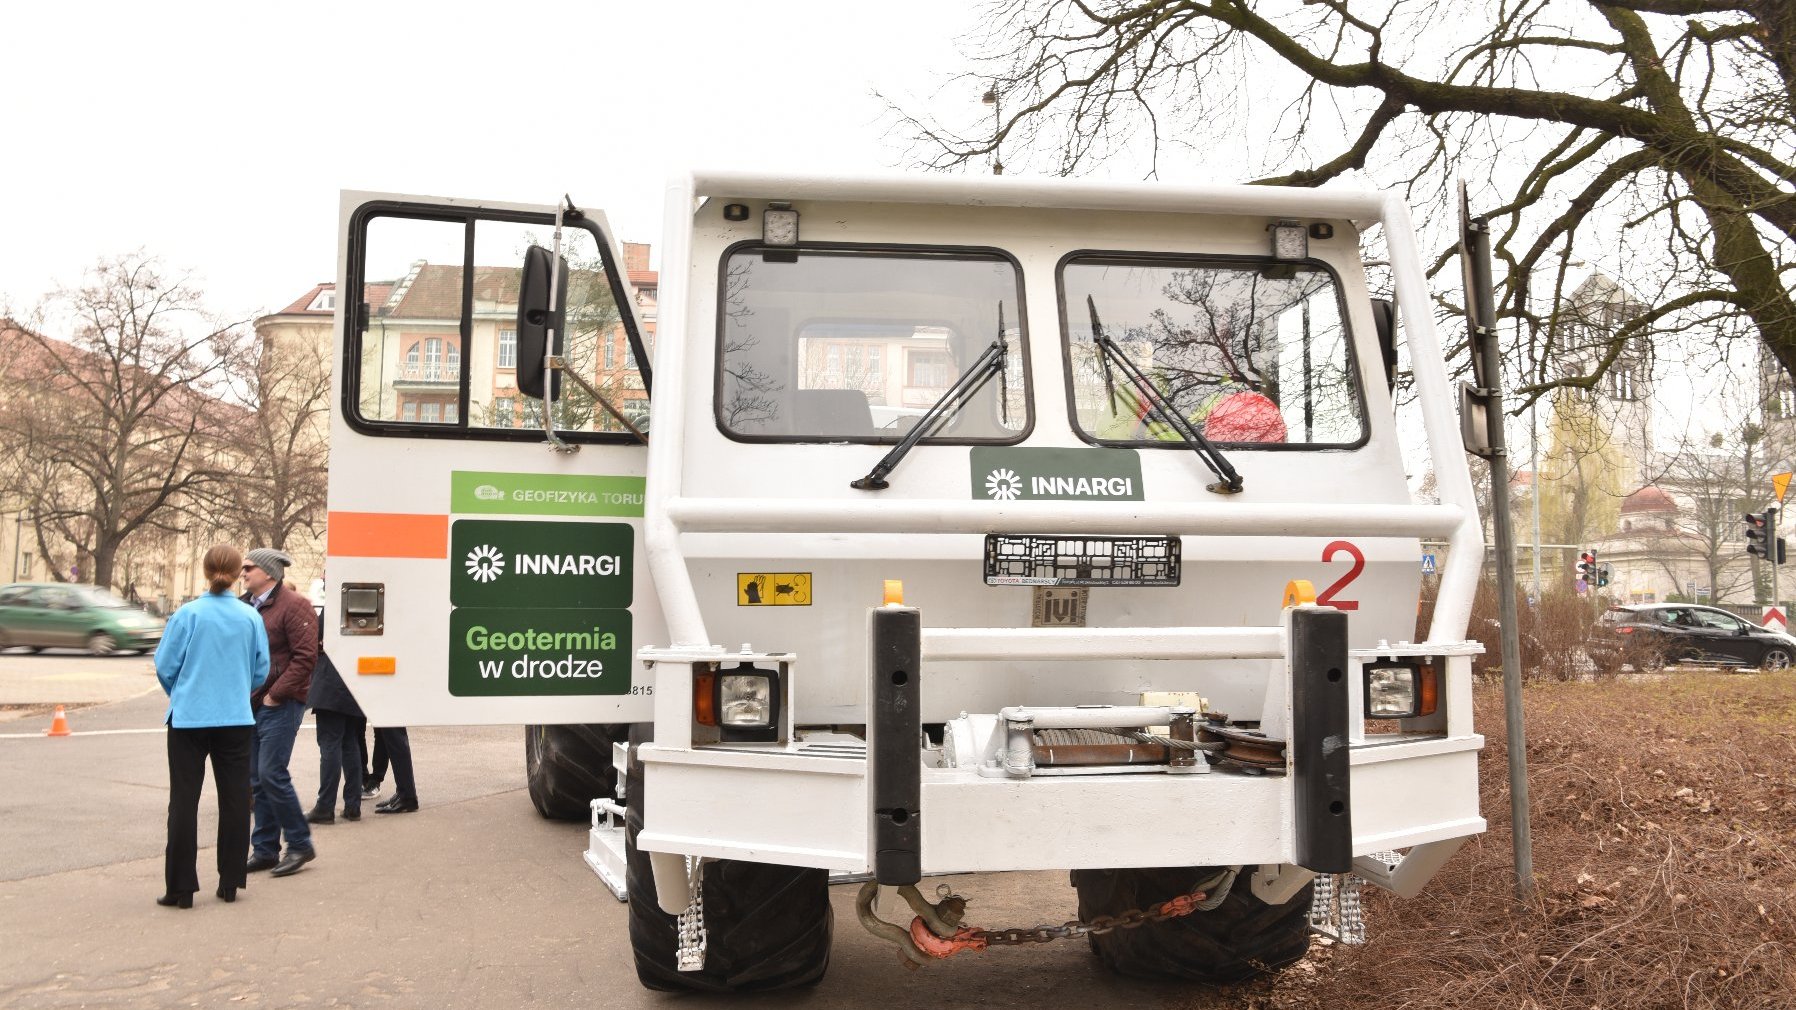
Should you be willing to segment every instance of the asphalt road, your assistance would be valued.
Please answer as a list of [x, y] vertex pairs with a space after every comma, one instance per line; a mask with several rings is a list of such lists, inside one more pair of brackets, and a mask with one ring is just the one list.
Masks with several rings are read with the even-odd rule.
[[[625, 911], [584, 864], [585, 826], [546, 822], [536, 815], [522, 786], [522, 732], [518, 727], [422, 728], [412, 732], [423, 810], [316, 828], [317, 861], [290, 878], [256, 875], [234, 905], [211, 898], [213, 851], [200, 849], [201, 892], [192, 911], [159, 908], [167, 781], [160, 690], [147, 690], [121, 701], [70, 711], [75, 737], [44, 738], [42, 713], [0, 721], [0, 992], [0, 1006], [19, 1009], [79, 1007], [619, 1007], [723, 1005], [718, 1000], [651, 993], [638, 987], [631, 965]], [[815, 989], [732, 1001], [730, 1005], [909, 1008], [956, 1006], [1195, 1007], [1239, 1005], [1225, 992], [1124, 980], [1106, 973], [1081, 941], [998, 950], [916, 971], [904, 970], [894, 949], [864, 932], [853, 918], [854, 885], [834, 887], [835, 941], [829, 974]], [[1076, 901], [1063, 873], [982, 874], [950, 881], [971, 899], [970, 919], [989, 926], [1025, 926], [1073, 918]], [[0, 682], [65, 677], [102, 664], [132, 665], [133, 659], [33, 658], [0, 654]], [[307, 731], [300, 739], [293, 768], [302, 796], [317, 789], [316, 750]], [[202, 802], [201, 844], [212, 835], [210, 786]]]

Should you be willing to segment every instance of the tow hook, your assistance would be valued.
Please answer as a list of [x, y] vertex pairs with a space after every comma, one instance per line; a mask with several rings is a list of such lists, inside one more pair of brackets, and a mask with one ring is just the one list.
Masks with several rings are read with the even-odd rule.
[[906, 966], [912, 968], [951, 956], [963, 950], [985, 950], [987, 941], [976, 930], [961, 927], [967, 902], [963, 897], [947, 892], [939, 903], [931, 903], [912, 885], [900, 885], [896, 891], [917, 914], [907, 929], [879, 918], [872, 909], [880, 886], [875, 880], [864, 883], [857, 897], [857, 916], [862, 925], [874, 935], [895, 943], [904, 956]]

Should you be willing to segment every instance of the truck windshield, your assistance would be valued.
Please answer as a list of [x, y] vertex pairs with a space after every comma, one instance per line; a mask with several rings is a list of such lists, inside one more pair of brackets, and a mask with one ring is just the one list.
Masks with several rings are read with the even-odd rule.
[[749, 245], [725, 256], [721, 279], [716, 415], [723, 432], [746, 441], [898, 442], [997, 340], [1007, 348], [1005, 373], [978, 387], [926, 443], [1015, 442], [1029, 429], [1029, 402], [1022, 342], [1019, 271], [1010, 259], [992, 252], [873, 249], [805, 249], [795, 253]]
[[1097, 443], [1184, 448], [1180, 435], [1157, 417], [1147, 399], [1109, 373], [1093, 337], [1087, 298], [1102, 308], [1104, 332], [1156, 385], [1163, 397], [1212, 443], [1244, 449], [1271, 445], [1352, 446], [1365, 439], [1364, 410], [1337, 284], [1331, 272], [1310, 264], [1092, 255], [1069, 259], [1061, 271], [1062, 316], [1066, 323], [1069, 389], [1080, 433]]

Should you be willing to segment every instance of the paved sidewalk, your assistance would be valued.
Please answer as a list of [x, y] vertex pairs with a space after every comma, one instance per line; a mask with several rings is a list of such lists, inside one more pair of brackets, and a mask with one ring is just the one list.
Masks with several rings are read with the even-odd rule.
[[[0, 654], [0, 706], [93, 705], [127, 700], [151, 691], [160, 691], [149, 656], [97, 657], [61, 651], [38, 654], [10, 651]], [[16, 709], [13, 713], [0, 711], [0, 720], [19, 717]]]

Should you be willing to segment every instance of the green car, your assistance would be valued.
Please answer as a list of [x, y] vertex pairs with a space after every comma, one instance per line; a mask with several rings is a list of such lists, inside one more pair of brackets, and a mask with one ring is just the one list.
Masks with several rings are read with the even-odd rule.
[[95, 656], [105, 656], [120, 650], [152, 651], [163, 636], [164, 621], [146, 613], [103, 588], [89, 585], [57, 583], [16, 583], [0, 588], [0, 649], [22, 646], [30, 648], [59, 647], [83, 648]]

